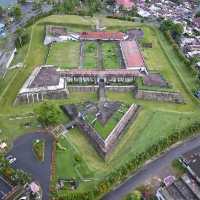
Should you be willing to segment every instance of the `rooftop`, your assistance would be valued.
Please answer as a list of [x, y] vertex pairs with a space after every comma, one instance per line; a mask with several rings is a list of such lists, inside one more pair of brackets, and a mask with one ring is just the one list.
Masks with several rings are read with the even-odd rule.
[[116, 0], [117, 4], [129, 9], [133, 7], [134, 5], [134, 4], [133, 0]]
[[143, 58], [137, 43], [135, 40], [131, 40], [133, 41], [121, 41], [120, 45], [121, 45], [122, 52], [125, 62], [126, 66], [128, 69], [133, 68], [138, 68], [143, 67], [145, 66]]
[[182, 158], [185, 164], [189, 166], [196, 175], [196, 176], [200, 177], [200, 147], [198, 147], [182, 155]]
[[57, 68], [51, 67], [42, 67], [39, 71], [35, 76], [33, 80], [32, 81], [28, 86], [28, 88], [36, 88], [41, 87], [54, 86], [59, 84], [60, 78], [60, 73], [55, 69]]
[[124, 40], [125, 34], [121, 32], [81, 32], [80, 35], [80, 39], [85, 40]]

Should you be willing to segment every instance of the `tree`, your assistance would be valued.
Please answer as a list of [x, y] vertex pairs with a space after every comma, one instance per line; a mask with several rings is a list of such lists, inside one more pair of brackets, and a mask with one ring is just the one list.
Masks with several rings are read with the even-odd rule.
[[18, 3], [23, 4], [24, 4], [28, 1], [26, 0], [18, 0]]
[[2, 16], [4, 12], [4, 10], [2, 6], [0, 6], [0, 16]]
[[142, 195], [140, 191], [136, 190], [134, 192], [127, 195], [125, 199], [126, 200], [141, 200], [142, 199]]
[[171, 35], [176, 42], [178, 42], [183, 32], [183, 26], [179, 23], [175, 23], [171, 20], [164, 20], [161, 22], [160, 29], [161, 31], [165, 32], [169, 31]]
[[20, 18], [22, 14], [21, 9], [19, 6], [20, 5], [17, 5], [11, 9], [11, 16], [16, 17], [14, 18], [19, 19]]
[[16, 37], [15, 44], [17, 48], [21, 48], [21, 47], [29, 42], [29, 35], [26, 31], [26, 30], [22, 28], [18, 28], [20, 29], [17, 29], [16, 33]]
[[52, 104], [45, 102], [42, 104], [36, 109], [34, 111], [36, 115], [38, 121], [44, 126], [56, 125], [60, 123], [61, 121], [62, 116], [61, 112], [59, 108], [53, 104]]

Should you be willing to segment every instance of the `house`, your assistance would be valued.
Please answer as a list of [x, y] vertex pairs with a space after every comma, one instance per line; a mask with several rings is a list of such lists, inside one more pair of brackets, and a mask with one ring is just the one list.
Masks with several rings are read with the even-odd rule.
[[129, 10], [131, 10], [134, 5], [134, 4], [133, 0], [116, 0], [116, 3], [120, 6], [121, 6], [126, 9]]
[[196, 181], [195, 179], [186, 174], [183, 175], [183, 176], [171, 182], [167, 185], [164, 185], [159, 188], [156, 193], [156, 196], [158, 200], [186, 200], [184, 199], [191, 200], [195, 200], [200, 198], [200, 187]]
[[200, 166], [199, 168], [200, 164], [200, 147], [198, 147], [182, 155], [180, 158], [181, 163], [186, 167], [189, 172], [197, 181], [198, 182], [200, 183]]

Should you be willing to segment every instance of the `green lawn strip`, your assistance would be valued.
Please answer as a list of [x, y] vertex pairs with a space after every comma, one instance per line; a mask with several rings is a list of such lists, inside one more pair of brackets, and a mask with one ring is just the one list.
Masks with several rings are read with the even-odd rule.
[[18, 49], [17, 50], [17, 51], [13, 60], [14, 61], [12, 61], [10, 66], [13, 66], [19, 63], [23, 63], [24, 61], [24, 59], [28, 49], [28, 44], [24, 45], [22, 48]]
[[178, 76], [179, 79], [183, 86], [183, 87], [189, 96], [193, 103], [199, 104], [199, 100], [198, 100], [193, 96], [192, 92], [197, 89], [199, 88], [199, 84], [197, 84], [195, 75], [193, 74], [192, 70], [188, 67], [178, 58], [174, 49], [173, 48], [165, 38], [163, 34], [157, 30], [155, 29], [160, 42], [160, 44], [164, 52], [174, 71]]
[[38, 129], [38, 125], [39, 125], [35, 118], [17, 118], [14, 116], [10, 117], [6, 116], [5, 117], [1, 116], [0, 119], [0, 130], [1, 128], [0, 138], [5, 140], [9, 142], [14, 141], [16, 138], [25, 133], [31, 132], [37, 129]]
[[1, 112], [8, 112], [8, 110], [12, 110], [11, 106], [15, 99], [18, 92], [23, 84], [27, 78], [31, 73], [34, 67], [36, 67], [44, 63], [44, 60], [47, 49], [43, 44], [43, 42], [44, 26], [35, 25], [34, 24], [32, 41], [30, 47], [30, 52], [28, 55], [25, 63], [26, 67], [24, 68], [19, 69], [19, 70], [16, 77], [14, 77], [14, 80], [10, 82], [9, 88], [8, 88], [3, 96], [0, 101], [0, 107], [2, 108]]
[[34, 141], [33, 140], [32, 149], [34, 154], [37, 160], [42, 162], [43, 160], [44, 162], [45, 154], [45, 140], [41, 139], [43, 140], [38, 139]]
[[0, 78], [0, 96], [2, 93], [5, 89], [9, 83], [18, 71], [18, 69], [11, 69], [13, 70], [8, 70], [4, 78]]
[[103, 65], [105, 69], [116, 69], [120, 68], [120, 63], [118, 53], [118, 47], [116, 43], [112, 42], [104, 42], [106, 43], [102, 43], [103, 62]]
[[62, 68], [78, 68], [79, 64], [79, 57], [80, 47], [80, 43], [76, 41], [66, 41], [68, 42], [57, 43], [53, 44], [50, 48], [49, 56], [48, 56], [46, 65], [47, 64], [54, 65], [59, 67]]
[[[52, 15], [50, 16], [49, 16], [40, 20], [39, 22], [42, 23], [48, 23], [55, 24], [75, 26], [86, 26], [95, 27], [96, 25], [96, 18], [94, 17], [84, 17], [76, 15]], [[124, 21], [115, 19], [110, 19], [103, 17], [101, 19], [103, 25], [107, 27], [107, 29], [114, 27], [117, 29], [120, 27], [133, 27], [133, 26], [133, 22], [128, 21]], [[134, 23], [136, 26], [137, 24], [138, 23]]]
[[84, 56], [83, 63], [85, 69], [91, 69], [96, 68], [97, 64], [97, 44], [94, 42], [85, 42], [84, 45], [84, 54], [83, 52]]
[[179, 104], [167, 102], [156, 101], [144, 100], [138, 99], [134, 99], [133, 94], [131, 93], [123, 93], [111, 92], [107, 92], [107, 98], [111, 101], [118, 101], [123, 102], [127, 104], [132, 104], [134, 103], [142, 106], [143, 109], [161, 109], [167, 111], [186, 112], [192, 112], [192, 113], [197, 111], [196, 109], [196, 105], [190, 103], [184, 104]]
[[143, 29], [145, 33], [144, 35], [144, 39], [141, 41], [144, 43], [152, 43], [152, 48], [140, 48], [142, 49], [145, 61], [149, 70], [156, 70], [161, 73], [161, 75], [166, 79], [175, 91], [179, 90], [183, 91], [182, 87], [183, 87], [177, 79], [176, 73], [174, 73], [174, 71], [169, 61], [166, 57], [164, 52], [160, 45], [159, 40], [156, 36], [155, 32], [150, 28], [146, 26], [144, 26]]

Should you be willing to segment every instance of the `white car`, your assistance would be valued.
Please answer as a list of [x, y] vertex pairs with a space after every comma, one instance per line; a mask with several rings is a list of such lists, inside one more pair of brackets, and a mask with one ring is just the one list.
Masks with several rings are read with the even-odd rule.
[[10, 164], [14, 163], [16, 160], [16, 158], [14, 156], [10, 155], [9, 154], [6, 158]]

